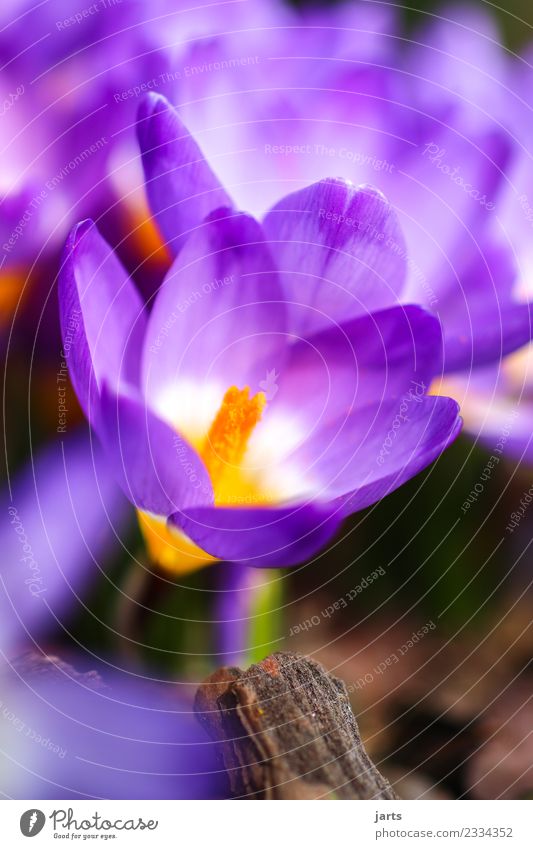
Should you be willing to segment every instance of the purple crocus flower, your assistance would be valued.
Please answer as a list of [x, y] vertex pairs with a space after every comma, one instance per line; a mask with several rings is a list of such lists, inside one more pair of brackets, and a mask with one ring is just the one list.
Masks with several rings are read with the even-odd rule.
[[[0, 311], [9, 316], [31, 269], [41, 271], [47, 291], [57, 265], [57, 255], [72, 224], [86, 215], [106, 218], [106, 229], [119, 241], [127, 233], [135, 230], [137, 240], [154, 239], [141, 194], [133, 192], [135, 170], [133, 128], [139, 94], [155, 86], [165, 87], [172, 67], [173, 49], [164, 36], [165, 26], [180, 24], [184, 39], [193, 25], [195, 34], [207, 33], [215, 26], [218, 15], [200, 16], [189, 3], [186, 9], [167, 0], [158, 0], [149, 8], [136, 0], [87, 4], [84, 0], [48, 0], [42, 3], [25, 0], [3, 4], [0, 13], [0, 138], [3, 166], [0, 181]], [[15, 281], [19, 291], [7, 300]]]
[[[494, 20], [485, 10], [472, 8], [465, 10], [457, 6], [448, 8], [442, 19], [431, 23], [421, 40], [427, 44], [426, 48], [419, 47], [419, 57], [424, 63], [424, 76], [437, 85], [447, 85], [463, 103], [463, 114], [469, 113], [469, 123], [500, 128], [513, 143], [513, 155], [504, 171], [495, 209], [513, 254], [515, 271], [506, 277], [512, 284], [512, 295], [516, 302], [528, 302], [532, 299], [533, 245], [533, 200], [529, 192], [533, 177], [530, 147], [533, 109], [531, 94], [531, 45], [522, 56], [514, 56], [501, 49], [501, 36]], [[496, 448], [509, 458], [529, 464], [533, 462], [532, 426], [533, 410], [532, 346], [528, 345], [507, 356], [501, 362], [496, 359], [470, 373], [460, 372], [448, 375], [440, 386], [460, 401], [466, 428], [493, 452]], [[502, 321], [494, 323], [497, 330], [501, 328], [503, 338], [506, 303], [502, 297]], [[502, 277], [495, 277], [495, 288], [500, 289]]]
[[[427, 396], [426, 389], [440, 369], [442, 340], [438, 321], [418, 306], [397, 304], [406, 273], [404, 240], [394, 212], [381, 193], [368, 186], [356, 188], [340, 180], [324, 180], [281, 200], [260, 222], [236, 210], [191, 137], [163, 98], [153, 95], [142, 110], [139, 129], [149, 192], [162, 232], [177, 256], [149, 311], [119, 261], [90, 221], [77, 225], [69, 238], [60, 275], [61, 319], [72, 379], [81, 405], [99, 436], [123, 489], [140, 512], [142, 526], [154, 559], [174, 572], [215, 558], [263, 566], [288, 566], [312, 556], [332, 538], [347, 515], [376, 502], [433, 461], [459, 432], [458, 407], [452, 399]], [[72, 314], [77, 316], [76, 332], [68, 332]]]
[[[130, 126], [134, 110], [133, 101], [115, 102], [113, 94], [122, 90], [127, 66], [131, 85], [148, 77], [146, 53], [154, 73], [163, 71], [163, 59], [155, 48], [150, 56], [149, 46], [134, 26], [142, 17], [139, 4], [126, 1], [120, 4], [88, 4], [79, 0], [53, 0], [38, 4], [26, 0], [4, 4], [0, 13], [0, 97], [2, 169], [0, 180], [0, 330], [25, 345], [35, 336], [35, 321], [46, 301], [56, 270], [60, 248], [73, 221], [86, 214], [101, 215], [112, 205], [111, 224], [118, 233], [126, 220], [128, 229], [143, 217], [144, 210], [127, 203], [115, 209], [119, 197], [113, 197], [113, 182], [110, 178], [124, 147], [125, 128]], [[58, 329], [47, 316], [47, 336]], [[16, 323], [8, 324], [16, 311]]]
[[[396, 210], [405, 235], [407, 274], [400, 298], [403, 303], [419, 303], [438, 315], [444, 335], [442, 369], [461, 386], [467, 424], [478, 435], [479, 386], [483, 383], [490, 391], [482, 395], [496, 429], [486, 425], [481, 432], [493, 440], [505, 424], [498, 411], [506, 409], [505, 380], [487, 381], [492, 369], [497, 376], [500, 360], [531, 340], [531, 228], [533, 201], [526, 190], [531, 181], [530, 144], [531, 85], [528, 56], [514, 58], [502, 49], [494, 19], [482, 10], [458, 5], [446, 8], [410, 38], [393, 19], [380, 18], [381, 7], [365, 3], [341, 4], [333, 10], [286, 14], [273, 7], [268, 21], [263, 24], [264, 2], [252, 0], [259, 23], [253, 28], [248, 18], [212, 39], [198, 39], [184, 55], [197, 72], [176, 81], [170, 97], [237, 205], [261, 216], [282, 195], [329, 174], [380, 186]], [[186, 189], [173, 195], [178, 212], [185, 209]], [[228, 57], [256, 57], [242, 67], [230, 66]], [[520, 432], [526, 433], [530, 407], [524, 407]], [[527, 442], [517, 441], [520, 455]]]
[[126, 499], [114, 480], [100, 446], [81, 430], [50, 446], [36, 456], [30, 467], [12, 479], [3, 500], [0, 534], [3, 555], [0, 584], [0, 793], [8, 798], [72, 799], [95, 798], [219, 798], [226, 792], [225, 777], [217, 764], [214, 748], [194, 718], [192, 704], [195, 686], [151, 679], [139, 669], [122, 672], [112, 658], [96, 663], [93, 654], [73, 658], [75, 668], [92, 670], [81, 674], [54, 656], [42, 658], [42, 643], [65, 628], [64, 620], [82, 609], [88, 586], [103, 578], [106, 558], [123, 533], [128, 515]]
[[12, 668], [0, 668], [0, 790], [4, 796], [19, 799], [200, 799], [221, 798], [227, 791], [225, 775], [216, 759], [215, 745], [207, 738], [194, 715], [192, 707], [193, 687], [186, 689], [176, 684], [154, 682], [138, 674], [125, 674], [109, 665], [91, 663], [91, 672], [79, 674], [73, 667], [52, 656], [44, 661], [37, 654], [22, 659]]
[[3, 657], [10, 657], [31, 641], [37, 641], [50, 632], [54, 632], [67, 613], [72, 613], [82, 605], [81, 598], [92, 581], [102, 573], [102, 561], [124, 531], [128, 513], [126, 500], [109, 471], [101, 447], [84, 432], [77, 432], [45, 448], [25, 470], [11, 480], [2, 498], [0, 537], [3, 555], [0, 579], [0, 647]]
[[[177, 81], [209, 85], [223, 39], [232, 54], [223, 64], [241, 68], [240, 53], [246, 49], [242, 29], [256, 39], [259, 26], [275, 35], [276, 27], [286, 26], [286, 44], [299, 17], [281, 5], [228, 0], [218, 3], [154, 0], [149, 7], [138, 0], [88, 4], [83, 0], [50, 0], [37, 4], [30, 0], [5, 3], [0, 10], [0, 103], [3, 168], [0, 179], [0, 330], [23, 344], [35, 335], [36, 319], [50, 295], [50, 284], [55, 276], [58, 249], [73, 223], [88, 215], [97, 220], [113, 244], [122, 244], [123, 255], [136, 266], [139, 253], [153, 251], [159, 244], [146, 207], [134, 135], [138, 99], [149, 90], [172, 93]], [[56, 326], [48, 317], [44, 323], [46, 339], [39, 353], [41, 361], [46, 358]], [[380, 55], [380, 31], [372, 42], [367, 39], [366, 56]], [[241, 60], [253, 71], [254, 56]], [[368, 11], [368, 19], [390, 17]], [[20, 311], [20, 293], [26, 294], [32, 288]], [[17, 308], [17, 321], [9, 328], [8, 323]], [[346, 49], [340, 37], [336, 49]]]
[[[250, 28], [292, 18], [280, 7], [267, 14], [267, 8], [236, 0], [225, 0], [216, 4], [195, 0], [186, 3], [173, 0], [156, 0], [148, 7], [138, 0], [88, 4], [82, 0], [48, 0], [42, 3], [23, 0], [4, 4], [0, 12], [0, 104], [3, 168], [0, 177], [0, 222], [4, 267], [27, 265], [61, 244], [72, 223], [86, 215], [106, 217], [108, 227], [122, 234], [133, 229], [144, 235], [146, 212], [141, 193], [137, 192], [134, 128], [138, 99], [148, 91], [172, 91], [177, 79], [188, 79], [197, 44], [201, 63], [205, 44], [244, 24]], [[18, 197], [25, 201], [17, 216], [13, 207]], [[32, 233], [39, 233], [39, 239], [32, 240]], [[44, 219], [45, 229], [38, 228]]]

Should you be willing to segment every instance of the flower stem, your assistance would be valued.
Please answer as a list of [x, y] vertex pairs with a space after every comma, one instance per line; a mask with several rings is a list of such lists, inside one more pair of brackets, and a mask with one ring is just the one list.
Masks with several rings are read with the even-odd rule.
[[214, 622], [217, 659], [216, 663], [232, 666], [248, 666], [279, 648], [281, 625], [280, 609], [281, 605], [281, 573], [276, 570], [263, 570], [237, 564], [224, 562], [217, 565], [219, 578], [214, 607]]
[[141, 650], [140, 642], [144, 631], [144, 623], [148, 612], [148, 608], [153, 601], [153, 596], [157, 589], [156, 574], [149, 568], [136, 562], [131, 567], [121, 588], [115, 616], [116, 631], [119, 637], [119, 648], [123, 657], [135, 663], [139, 661]]

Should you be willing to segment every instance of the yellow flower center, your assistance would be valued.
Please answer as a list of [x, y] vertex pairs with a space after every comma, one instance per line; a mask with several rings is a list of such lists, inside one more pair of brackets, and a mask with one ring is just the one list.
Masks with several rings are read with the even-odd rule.
[[[262, 416], [267, 401], [262, 391], [250, 397], [249, 386], [242, 389], [232, 386], [227, 391], [205, 438], [194, 441], [210, 476], [216, 505], [236, 505], [265, 504], [270, 500], [267, 493], [263, 491], [253, 472], [243, 469], [243, 462], [251, 435]], [[175, 574], [186, 574], [216, 560], [197, 546], [179, 530], [167, 527], [165, 520], [138, 511], [140, 525], [150, 556], [155, 563]]]
[[260, 392], [251, 397], [249, 388], [239, 389], [233, 386], [226, 391], [221, 405], [210, 428], [200, 454], [209, 473], [214, 490], [215, 504], [233, 504], [243, 490], [249, 489], [249, 483], [244, 478], [241, 466], [251, 434], [262, 416], [266, 401], [264, 393]]

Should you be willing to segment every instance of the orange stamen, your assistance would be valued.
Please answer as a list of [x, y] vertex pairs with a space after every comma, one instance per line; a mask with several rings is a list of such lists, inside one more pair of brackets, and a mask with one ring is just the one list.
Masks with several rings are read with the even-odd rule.
[[215, 500], [218, 504], [223, 500], [222, 487], [229, 477], [235, 477], [243, 460], [251, 434], [262, 416], [266, 401], [264, 393], [260, 392], [250, 397], [249, 387], [239, 390], [235, 385], [226, 390], [222, 403], [212, 424], [200, 453], [211, 478], [215, 494]]
[[[248, 498], [253, 490], [253, 483], [242, 471], [241, 467], [251, 434], [262, 416], [266, 401], [264, 393], [260, 392], [251, 397], [249, 387], [239, 390], [235, 385], [227, 390], [199, 452], [210, 475], [217, 504], [233, 504], [248, 503]], [[165, 520], [139, 512], [140, 525], [151, 559], [163, 568], [177, 575], [182, 575], [200, 568], [217, 559], [203, 551], [176, 529], [167, 527]], [[262, 503], [266, 500], [258, 489], [256, 503]]]

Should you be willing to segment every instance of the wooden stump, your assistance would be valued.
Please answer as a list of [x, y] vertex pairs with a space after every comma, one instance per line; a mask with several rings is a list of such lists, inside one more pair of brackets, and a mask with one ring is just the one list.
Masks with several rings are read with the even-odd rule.
[[363, 746], [344, 683], [329, 674], [319, 663], [291, 652], [278, 652], [245, 671], [235, 668], [221, 668], [207, 679], [198, 690], [195, 706], [199, 719], [211, 737], [219, 742], [222, 761], [228, 774], [232, 795], [237, 798], [289, 799], [397, 799], [395, 792], [370, 760]]

